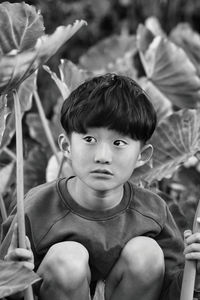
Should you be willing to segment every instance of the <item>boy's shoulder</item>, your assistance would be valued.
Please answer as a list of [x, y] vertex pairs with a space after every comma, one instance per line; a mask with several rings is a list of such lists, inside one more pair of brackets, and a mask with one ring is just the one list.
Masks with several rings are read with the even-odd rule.
[[57, 205], [58, 207], [58, 203], [62, 204], [62, 196], [60, 192], [59, 186], [61, 181], [62, 181], [64, 185], [66, 181], [64, 177], [63, 179], [59, 179], [39, 185], [29, 190], [25, 197], [25, 212], [28, 213], [40, 211], [41, 213], [44, 211], [54, 209]]
[[60, 192], [60, 183], [65, 184], [67, 179], [61, 178], [38, 186], [31, 189], [27, 194], [25, 198], [25, 206], [26, 228], [29, 233], [31, 230], [31, 239], [33, 240], [34, 246], [37, 248], [40, 242], [49, 230], [55, 224], [66, 215], [68, 214], [69, 210]]
[[151, 190], [146, 188], [140, 187], [132, 183], [130, 183], [131, 188], [132, 190], [132, 194], [133, 196], [130, 203], [130, 209], [132, 209], [144, 216], [151, 218], [157, 222], [158, 222], [161, 226], [164, 221], [166, 217], [168, 208], [166, 203], [158, 194]]
[[52, 194], [52, 192], [55, 193], [57, 192], [57, 184], [58, 180], [56, 178], [56, 180], [49, 182], [44, 183], [36, 186], [32, 188], [26, 193], [25, 198], [25, 203], [27, 204], [31, 202], [31, 200], [37, 202], [37, 200], [40, 201], [39, 199], [44, 198], [44, 200], [47, 196]]

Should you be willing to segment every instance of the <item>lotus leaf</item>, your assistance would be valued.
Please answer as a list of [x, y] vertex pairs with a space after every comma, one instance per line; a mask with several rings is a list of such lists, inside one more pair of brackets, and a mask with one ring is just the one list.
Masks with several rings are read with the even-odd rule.
[[198, 74], [200, 74], [200, 34], [195, 31], [194, 31], [188, 23], [180, 23], [171, 31], [170, 35], [170, 39], [179, 46], [183, 48], [187, 54], [188, 56], [194, 64], [198, 71]]
[[6, 297], [24, 290], [30, 285], [40, 280], [40, 277], [35, 273], [22, 265], [22, 263], [18, 262], [7, 262], [0, 260], [0, 274], [1, 272], [0, 281], [0, 298]]
[[23, 52], [30, 49], [34, 47], [38, 38], [44, 33], [43, 19], [41, 15], [38, 13], [34, 7], [29, 5], [24, 2], [19, 3], [4, 2], [0, 4], [0, 57], [7, 54], [15, 48], [18, 52]]
[[197, 104], [200, 100], [200, 80], [195, 67], [183, 49], [179, 47], [166, 38], [161, 36], [157, 36], [153, 38], [151, 33], [144, 26], [140, 25], [138, 29], [137, 36], [138, 36], [137, 43], [143, 65], [145, 69], [148, 78], [165, 96], [171, 100], [174, 105], [184, 109], [184, 107], [191, 108], [196, 108]]
[[145, 165], [137, 169], [133, 172], [132, 179], [133, 182], [137, 182], [141, 181], [146, 182], [149, 184], [156, 180], [160, 180], [168, 176], [171, 176], [176, 169], [190, 157], [194, 155], [199, 152], [200, 146], [200, 109], [183, 109], [171, 115], [162, 121], [157, 128], [154, 133], [150, 142], [154, 148], [154, 152], [152, 158], [152, 166], [148, 165]]
[[105, 39], [89, 49], [87, 53], [81, 56], [79, 60], [80, 66], [91, 71], [100, 70], [106, 68], [108, 64], [113, 63], [119, 58], [121, 58], [128, 52], [132, 53], [132, 55], [137, 52], [136, 44], [136, 40], [135, 36], [127, 35], [113, 35], [113, 36]]
[[[7, 103], [7, 105], [0, 115], [0, 125], [2, 122], [2, 128], [5, 127], [2, 138], [2, 142], [0, 139], [0, 149], [9, 144], [12, 138], [15, 133], [15, 124], [14, 105], [13, 96], [9, 93], [7, 97], [8, 98]], [[30, 76], [19, 86], [18, 93], [20, 99], [21, 111], [23, 117], [24, 112], [30, 109], [32, 105], [32, 97], [33, 93], [36, 88], [36, 72], [35, 72]], [[2, 95], [0, 101], [0, 106], [3, 105], [3, 100], [6, 96], [7, 95]], [[10, 113], [7, 119], [6, 119], [8, 109]], [[1, 133], [1, 129], [0, 127], [0, 131]]]
[[56, 53], [58, 49], [82, 27], [86, 23], [83, 21], [75, 21], [74, 25], [62, 26], [58, 27], [53, 34], [49, 35], [45, 35], [39, 38], [34, 48], [18, 53], [17, 51], [8, 53], [7, 55], [2, 55], [0, 58], [0, 94], [6, 94], [10, 92], [14, 89], [17, 89], [20, 84], [52, 56]]

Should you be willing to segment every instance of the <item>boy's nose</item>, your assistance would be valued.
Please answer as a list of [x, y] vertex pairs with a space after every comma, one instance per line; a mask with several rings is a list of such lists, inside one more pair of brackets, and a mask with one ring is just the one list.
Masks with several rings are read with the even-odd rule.
[[107, 162], [107, 164], [111, 163], [112, 159], [112, 155], [110, 147], [105, 143], [101, 143], [97, 148], [95, 154], [95, 162], [98, 163], [102, 163], [106, 164]]

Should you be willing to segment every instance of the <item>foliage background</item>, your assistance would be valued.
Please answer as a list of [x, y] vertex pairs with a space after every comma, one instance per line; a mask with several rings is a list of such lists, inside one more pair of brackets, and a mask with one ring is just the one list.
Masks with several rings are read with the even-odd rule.
[[[95, 45], [102, 40], [115, 34], [119, 34], [126, 30], [129, 34], [135, 34], [139, 24], [144, 23], [147, 18], [153, 15], [157, 17], [165, 33], [168, 34], [175, 26], [181, 22], [188, 22], [196, 32], [200, 32], [200, 25], [199, 21], [200, 11], [200, 1], [196, 1], [178, 0], [174, 1], [170, 0], [102, 0], [66, 0], [33, 0], [25, 2], [34, 6], [41, 11], [44, 21], [46, 34], [51, 34], [60, 24], [65, 25], [72, 24], [75, 19], [85, 19], [88, 23], [87, 29], [83, 28], [49, 60], [48, 64], [53, 71], [58, 75], [58, 67], [61, 58], [66, 58], [76, 64], [78, 64], [80, 56], [84, 54], [89, 48]], [[160, 192], [169, 205], [171, 210], [174, 215], [181, 230], [192, 226], [192, 222], [197, 202], [200, 196], [200, 187], [199, 164], [195, 163], [188, 167], [184, 166], [170, 178], [162, 180], [156, 188], [159, 188]], [[23, 122], [24, 160], [25, 188], [25, 192], [35, 185], [45, 182], [46, 178], [46, 169], [48, 161], [52, 154], [41, 127], [41, 124], [35, 116], [37, 110], [34, 101], [31, 108], [24, 116]], [[59, 129], [53, 125], [56, 121], [55, 117], [56, 113], [59, 109], [59, 103], [60, 93], [48, 74], [42, 68], [39, 70], [37, 82], [38, 89], [45, 113], [50, 123], [55, 140]], [[15, 167], [13, 164], [11, 175], [6, 182], [3, 195], [8, 213], [15, 204]], [[0, 173], [6, 166], [10, 166], [10, 157], [6, 152], [2, 152], [0, 156]], [[140, 75], [145, 74], [139, 58], [136, 54], [134, 62]], [[15, 152], [15, 136], [13, 136], [8, 147], [12, 152]], [[14, 3], [17, 1], [8, 1]]]

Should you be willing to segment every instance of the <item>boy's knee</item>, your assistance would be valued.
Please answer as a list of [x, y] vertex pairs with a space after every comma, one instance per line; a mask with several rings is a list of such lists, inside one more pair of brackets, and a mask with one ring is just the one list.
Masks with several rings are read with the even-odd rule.
[[153, 282], [159, 278], [160, 280], [164, 275], [164, 265], [165, 267], [163, 252], [160, 247], [155, 240], [148, 237], [141, 236], [131, 239], [125, 246], [122, 252], [122, 258], [125, 264], [125, 269], [129, 274], [129, 276], [134, 276], [132, 277], [141, 280], [145, 284], [149, 284]]
[[50, 285], [54, 285], [60, 288], [65, 288], [63, 287], [74, 289], [86, 279], [90, 280], [90, 275], [88, 263], [89, 257], [88, 253], [85, 247], [80, 244], [76, 242], [63, 242], [54, 245], [50, 248], [48, 252], [44, 258], [38, 270], [38, 274], [42, 277], [45, 284]]

